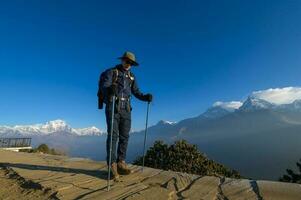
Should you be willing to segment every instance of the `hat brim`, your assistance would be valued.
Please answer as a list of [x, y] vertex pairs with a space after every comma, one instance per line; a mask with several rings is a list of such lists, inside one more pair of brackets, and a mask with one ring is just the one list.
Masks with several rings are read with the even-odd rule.
[[133, 66], [139, 66], [139, 62], [138, 64], [137, 62], [132, 60], [127, 57], [120, 57], [117, 59], [122, 59], [120, 60], [125, 59], [127, 59], [131, 61]]

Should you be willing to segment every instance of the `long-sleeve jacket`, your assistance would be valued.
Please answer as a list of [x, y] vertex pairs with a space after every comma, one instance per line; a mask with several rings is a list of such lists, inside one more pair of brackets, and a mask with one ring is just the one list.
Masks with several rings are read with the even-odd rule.
[[[130, 99], [132, 93], [136, 97], [140, 100], [145, 101], [145, 95], [141, 92], [140, 91], [138, 86], [137, 81], [134, 75], [131, 71], [124, 70], [122, 66], [123, 65], [118, 65], [113, 68], [109, 69], [104, 72], [103, 79], [102, 89], [104, 94], [104, 102], [107, 104], [109, 100], [108, 94], [107, 90], [113, 83], [118, 85], [117, 86], [118, 90], [117, 95], [118, 98], [125, 98]], [[116, 70], [118, 70], [117, 74]]]

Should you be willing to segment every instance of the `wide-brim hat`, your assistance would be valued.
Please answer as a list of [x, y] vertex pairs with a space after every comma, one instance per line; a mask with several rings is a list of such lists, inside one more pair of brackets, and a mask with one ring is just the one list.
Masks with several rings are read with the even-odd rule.
[[135, 55], [131, 52], [128, 51], [126, 52], [120, 57], [117, 59], [127, 59], [131, 61], [133, 66], [138, 66], [139, 65], [137, 61], [136, 62], [136, 58]]

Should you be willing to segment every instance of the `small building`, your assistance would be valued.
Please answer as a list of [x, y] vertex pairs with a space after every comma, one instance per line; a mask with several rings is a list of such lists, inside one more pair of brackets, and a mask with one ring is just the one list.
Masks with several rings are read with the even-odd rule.
[[15, 151], [17, 151], [18, 153], [19, 150], [32, 149], [31, 144], [31, 138], [0, 138], [0, 149]]

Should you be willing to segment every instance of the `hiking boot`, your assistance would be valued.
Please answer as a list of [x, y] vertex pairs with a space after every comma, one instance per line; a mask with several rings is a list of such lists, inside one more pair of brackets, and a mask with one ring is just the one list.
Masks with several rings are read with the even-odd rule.
[[115, 162], [114, 163], [113, 162], [111, 166], [111, 170], [112, 178], [116, 181], [118, 181], [120, 176], [119, 175], [117, 168], [117, 164]]
[[117, 165], [118, 173], [122, 175], [127, 175], [131, 173], [133, 172], [128, 168], [126, 163], [124, 162], [126, 161], [119, 161]]

